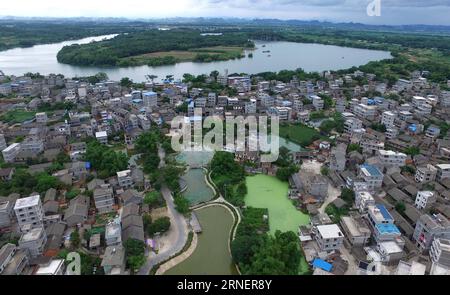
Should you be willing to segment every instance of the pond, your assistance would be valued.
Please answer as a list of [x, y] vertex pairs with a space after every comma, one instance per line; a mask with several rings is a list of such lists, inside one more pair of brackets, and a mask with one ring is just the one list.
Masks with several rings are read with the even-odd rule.
[[[257, 208], [267, 208], [269, 213], [269, 221], [270, 233], [273, 234], [278, 230], [285, 232], [286, 231], [292, 231], [297, 234], [300, 225], [305, 225], [309, 223], [309, 216], [297, 210], [287, 196], [288, 194], [288, 183], [281, 181], [274, 177], [266, 175], [261, 174], [253, 176], [247, 176], [246, 181], [248, 192], [245, 198], [245, 205]], [[300, 265], [299, 272], [300, 274], [308, 271], [308, 265], [305, 259], [303, 258]]]
[[168, 270], [165, 274], [168, 275], [234, 275], [238, 274], [232, 260], [231, 254], [228, 247], [229, 243], [230, 232], [233, 224], [233, 215], [225, 208], [217, 205], [195, 210], [197, 216], [202, 227], [202, 232], [198, 236], [198, 241], [197, 246], [191, 256], [179, 264]]
[[204, 151], [183, 151], [185, 152], [180, 152], [176, 157], [176, 161], [180, 163], [186, 164], [190, 166], [205, 166], [210, 162], [214, 155], [214, 152]]
[[[366, 64], [371, 61], [377, 61], [393, 57], [389, 52], [327, 45], [287, 42], [264, 42], [256, 41], [256, 50], [245, 51], [245, 57], [240, 59], [207, 63], [191, 62], [184, 62], [173, 65], [154, 67], [145, 66], [129, 67], [122, 67], [75, 66], [58, 63], [56, 56], [59, 50], [65, 45], [87, 43], [94, 40], [100, 40], [106, 37], [110, 38], [114, 35], [109, 35], [44, 45], [38, 45], [28, 48], [16, 48], [0, 52], [0, 69], [7, 75], [21, 75], [28, 72], [38, 72], [45, 75], [50, 73], [61, 74], [67, 77], [88, 76], [104, 71], [111, 79], [117, 81], [124, 77], [128, 77], [137, 82], [145, 81], [145, 76], [149, 74], [157, 75], [161, 79], [169, 75], [173, 75], [175, 79], [181, 79], [184, 73], [189, 73], [194, 75], [207, 74], [215, 70], [224, 73], [226, 69], [230, 73], [241, 73], [254, 74], [268, 71], [293, 70], [301, 68], [308, 72], [317, 71], [345, 69]], [[249, 52], [253, 52], [253, 58], [248, 57]]]
[[199, 169], [190, 169], [181, 177], [182, 181], [186, 186], [186, 190], [182, 193], [185, 198], [189, 201], [191, 205], [195, 205], [200, 203], [209, 201], [214, 198], [214, 192], [210, 186], [208, 186], [205, 180], [206, 173], [203, 169], [197, 168]]

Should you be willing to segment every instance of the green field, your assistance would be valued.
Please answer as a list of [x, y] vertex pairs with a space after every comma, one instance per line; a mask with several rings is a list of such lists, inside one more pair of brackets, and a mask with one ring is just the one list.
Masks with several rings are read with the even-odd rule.
[[302, 124], [288, 124], [284, 125], [281, 125], [279, 132], [281, 137], [298, 144], [304, 147], [310, 145], [314, 141], [321, 138], [319, 132], [314, 129]]
[[0, 120], [4, 122], [11, 123], [21, 123], [25, 121], [33, 119], [35, 115], [35, 112], [30, 112], [22, 110], [16, 110], [12, 111], [9, 111], [1, 116], [0, 115]]

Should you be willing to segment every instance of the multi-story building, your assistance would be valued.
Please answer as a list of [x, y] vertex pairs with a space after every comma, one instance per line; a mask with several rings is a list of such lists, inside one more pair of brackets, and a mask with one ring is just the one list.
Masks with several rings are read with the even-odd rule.
[[360, 117], [361, 118], [369, 120], [373, 120], [375, 118], [377, 110], [377, 107], [372, 105], [366, 105], [361, 103], [354, 106], [353, 110], [356, 116]]
[[371, 235], [371, 231], [370, 230], [362, 219], [363, 218], [359, 218], [351, 216], [343, 216], [341, 219], [341, 225], [346, 237], [350, 242], [354, 246], [361, 246], [365, 245], [368, 241]]
[[44, 151], [44, 143], [42, 139], [35, 137], [27, 137], [21, 144], [21, 151], [24, 152], [30, 153], [34, 155], [36, 155]]
[[100, 131], [95, 133], [96, 138], [99, 142], [103, 144], [107, 144], [108, 142], [108, 136], [106, 131]]
[[430, 207], [436, 200], [436, 197], [434, 192], [430, 191], [419, 191], [416, 196], [415, 202], [415, 206], [419, 209], [426, 209]]
[[18, 155], [21, 150], [21, 144], [19, 143], [13, 143], [3, 150], [2, 151], [3, 158], [6, 163], [11, 163], [15, 161], [15, 157]]
[[269, 113], [274, 115], [278, 117], [280, 121], [289, 121], [291, 117], [291, 108], [289, 107], [272, 107], [269, 109]]
[[354, 131], [362, 128], [362, 121], [356, 118], [348, 118], [344, 123], [344, 131], [348, 134], [353, 134]]
[[395, 118], [397, 117], [397, 114], [391, 111], [384, 111], [382, 115], [381, 124], [385, 125], [387, 128], [391, 128], [394, 127]]
[[418, 167], [416, 171], [415, 177], [415, 181], [419, 183], [426, 183], [434, 181], [436, 177], [437, 171], [437, 170], [433, 165], [429, 164], [425, 165], [427, 166]]
[[369, 190], [371, 191], [375, 191], [381, 188], [384, 176], [376, 166], [371, 165], [367, 164], [364, 164], [359, 167], [359, 177], [361, 177], [367, 184]]
[[387, 128], [385, 134], [387, 139], [393, 139], [397, 137], [399, 133], [398, 129], [396, 128]]
[[246, 102], [245, 105], [245, 113], [248, 114], [252, 114], [256, 113], [257, 109], [257, 100], [253, 98], [248, 101], [250, 102]]
[[131, 170], [123, 170], [125, 171], [121, 171], [117, 172], [117, 177], [119, 186], [125, 189], [131, 188], [133, 185], [134, 184], [133, 181], [131, 173]]
[[324, 100], [320, 97], [315, 95], [314, 97], [313, 95], [312, 103], [315, 108], [317, 111], [322, 110], [323, 110], [324, 106]]
[[42, 205], [40, 198], [40, 195], [34, 195], [26, 198], [17, 199], [14, 208], [15, 214], [18, 221], [18, 225], [22, 232], [26, 232], [33, 228], [37, 228], [42, 227], [43, 223], [43, 217], [44, 215]]
[[95, 189], [93, 194], [95, 205], [97, 209], [100, 214], [112, 212], [113, 210], [114, 203], [113, 190], [107, 185], [103, 185], [100, 187]]
[[401, 233], [394, 223], [394, 219], [385, 206], [379, 204], [374, 205], [376, 206], [369, 206], [368, 211], [367, 218], [371, 227], [372, 227], [374, 236], [377, 242], [392, 241], [396, 240], [401, 237]]
[[14, 209], [13, 211], [15, 201], [10, 198], [0, 198], [0, 230], [4, 229], [5, 228], [9, 228], [11, 225], [14, 214]]
[[120, 245], [122, 241], [121, 238], [122, 231], [120, 221], [121, 220], [117, 218], [108, 223], [105, 228], [105, 241], [107, 246]]
[[47, 236], [45, 231], [43, 227], [32, 228], [29, 232], [22, 234], [19, 240], [19, 248], [22, 249], [27, 250], [31, 257], [36, 257], [43, 254], [44, 248], [47, 241]]
[[35, 114], [36, 122], [36, 123], [40, 123], [43, 124], [47, 123], [48, 119], [47, 114], [44, 112], [39, 112], [41, 113], [37, 113]]
[[261, 101], [261, 105], [266, 107], [270, 107], [274, 106], [275, 102], [275, 98], [266, 93], [262, 92], [261, 91], [258, 95], [258, 97], [260, 100]]
[[306, 192], [311, 195], [320, 199], [324, 199], [328, 194], [328, 182], [326, 177], [321, 175], [309, 175], [305, 177], [304, 182]]
[[7, 145], [4, 134], [0, 133], [0, 151], [2, 151], [7, 148]]
[[450, 107], [450, 91], [443, 91], [441, 92], [440, 105], [445, 108]]
[[347, 146], [344, 144], [340, 144], [331, 150], [330, 159], [330, 170], [335, 171], [343, 171], [345, 170], [346, 162], [346, 150]]
[[432, 271], [429, 272], [433, 274], [433, 269], [440, 268], [446, 269], [447, 271], [450, 270], [450, 240], [448, 239], [437, 238], [433, 240], [430, 250], [430, 256], [432, 263]]
[[153, 107], [157, 106], [158, 101], [157, 98], [157, 93], [152, 91], [147, 91], [149, 92], [144, 92], [142, 95], [143, 99], [143, 103], [145, 107]]
[[314, 231], [315, 233], [315, 239], [319, 247], [322, 251], [330, 252], [335, 250], [339, 250], [342, 245], [344, 241], [345, 237], [338, 225], [334, 224], [330, 224], [326, 225], [320, 225], [316, 227]]
[[436, 177], [436, 178], [438, 181], [442, 181], [443, 179], [450, 178], [450, 164], [440, 164], [436, 165], [437, 170]]
[[441, 131], [439, 127], [435, 126], [432, 125], [427, 128], [425, 134], [428, 137], [433, 138], [437, 138], [440, 134]]
[[450, 221], [446, 217], [441, 214], [432, 215], [424, 214], [417, 220], [415, 229], [413, 235], [413, 240], [421, 252], [429, 250], [434, 239], [439, 238], [450, 239]]
[[388, 150], [380, 150], [376, 153], [378, 154], [378, 158], [381, 164], [386, 167], [400, 167], [405, 166], [407, 155], [403, 153], [396, 152]]
[[138, 115], [137, 116], [138, 120], [138, 124], [140, 128], [141, 128], [145, 131], [150, 129], [151, 127], [151, 121], [144, 115], [140, 114]]
[[381, 141], [369, 139], [364, 139], [360, 141], [360, 145], [364, 153], [372, 155], [375, 155], [379, 150], [383, 150], [385, 146], [385, 143]]
[[358, 209], [360, 213], [367, 213], [368, 208], [371, 206], [375, 206], [375, 201], [372, 195], [367, 191], [357, 191], [359, 192], [355, 192], [355, 205]]

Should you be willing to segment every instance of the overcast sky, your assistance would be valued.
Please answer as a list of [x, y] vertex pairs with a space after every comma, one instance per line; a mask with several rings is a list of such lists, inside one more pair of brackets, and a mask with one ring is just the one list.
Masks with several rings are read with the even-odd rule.
[[357, 22], [375, 24], [425, 24], [450, 25], [450, 0], [381, 0], [381, 16], [368, 17], [366, 10], [367, 5], [374, 0], [124, 0], [78, 0], [74, 1], [56, 0], [0, 0], [0, 15], [5, 16], [71, 17], [85, 16], [90, 17], [126, 17], [131, 18], [180, 17], [229, 17], [293, 19], [330, 21], [337, 22]]

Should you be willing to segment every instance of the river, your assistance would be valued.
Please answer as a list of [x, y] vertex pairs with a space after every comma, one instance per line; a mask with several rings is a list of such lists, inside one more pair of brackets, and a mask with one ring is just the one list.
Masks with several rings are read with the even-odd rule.
[[[264, 42], [256, 41], [256, 50], [246, 51], [246, 58], [208, 63], [184, 62], [173, 65], [155, 67], [143, 66], [121, 68], [117, 67], [75, 66], [58, 63], [56, 56], [59, 50], [66, 45], [75, 44], [83, 44], [107, 38], [111, 38], [115, 35], [107, 35], [51, 44], [39, 45], [27, 48], [16, 48], [0, 52], [0, 69], [7, 75], [22, 75], [27, 72], [40, 73], [46, 75], [51, 73], [62, 74], [66, 77], [77, 77], [94, 75], [99, 72], [105, 72], [111, 80], [119, 80], [123, 77], [128, 77], [137, 82], [145, 81], [145, 75], [152, 74], [157, 75], [161, 79], [169, 75], [173, 75], [175, 79], [180, 79], [186, 72], [194, 75], [207, 74], [214, 70], [224, 73], [226, 69], [230, 73], [243, 73], [254, 74], [267, 71], [294, 70], [301, 67], [307, 72], [344, 69], [365, 64], [371, 61], [376, 61], [393, 57], [389, 52], [327, 45], [289, 42]], [[253, 52], [253, 58], [248, 57], [249, 52]]]

